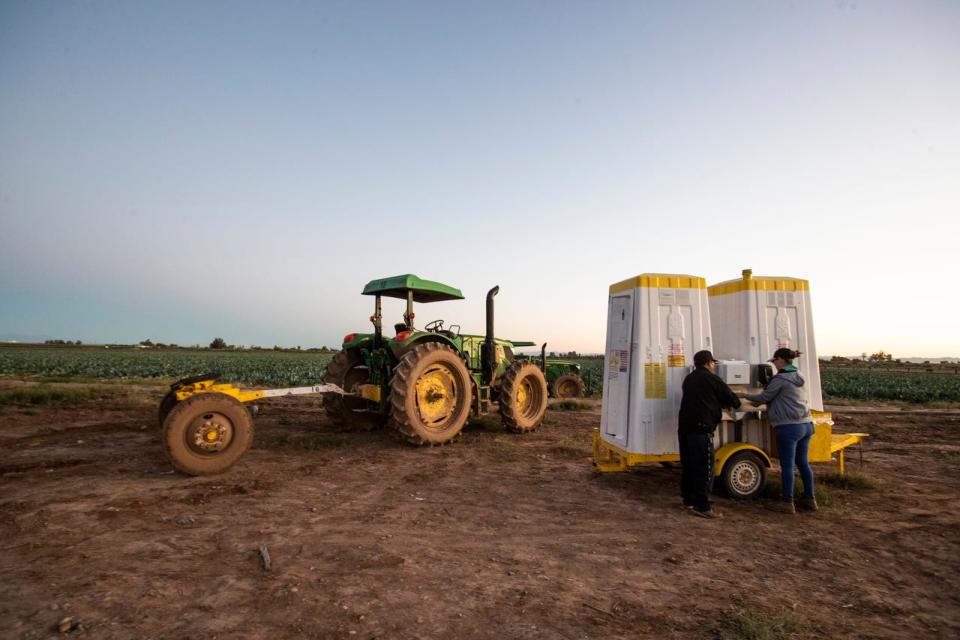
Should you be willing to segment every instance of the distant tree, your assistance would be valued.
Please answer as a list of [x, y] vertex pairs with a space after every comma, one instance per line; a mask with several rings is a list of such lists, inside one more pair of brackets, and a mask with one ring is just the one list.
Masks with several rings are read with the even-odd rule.
[[139, 344], [146, 347], [150, 347], [155, 346], [153, 342], [149, 339], [148, 339], [141, 341]]
[[78, 346], [83, 344], [81, 340], [76, 340], [75, 343], [75, 345], [79, 345]]
[[217, 337], [210, 343], [209, 348], [212, 349], [224, 349], [228, 347], [226, 343], [221, 337]]

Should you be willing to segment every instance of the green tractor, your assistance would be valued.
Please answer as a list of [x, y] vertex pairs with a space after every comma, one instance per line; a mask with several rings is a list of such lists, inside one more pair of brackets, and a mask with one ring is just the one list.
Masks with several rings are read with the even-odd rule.
[[[544, 374], [535, 363], [513, 357], [514, 342], [494, 338], [494, 298], [500, 287], [493, 287], [486, 296], [486, 335], [461, 334], [459, 325], [447, 325], [437, 319], [416, 330], [412, 303], [463, 299], [460, 290], [408, 274], [369, 282], [362, 293], [376, 297], [372, 333], [355, 333], [345, 336], [343, 346], [325, 370], [323, 384], [285, 389], [244, 389], [218, 382], [218, 373], [201, 375], [176, 381], [161, 402], [158, 411], [164, 447], [174, 467], [189, 475], [210, 475], [225, 472], [245, 454], [253, 440], [253, 417], [246, 404], [275, 397], [324, 394], [326, 411], [335, 422], [345, 425], [376, 426], [390, 424], [409, 442], [419, 445], [446, 444], [458, 435], [470, 416], [487, 414], [496, 402], [506, 428], [516, 432], [532, 431], [541, 425], [547, 407], [548, 391]], [[386, 296], [407, 301], [402, 323], [394, 325], [394, 336], [383, 335], [381, 300]]]
[[[586, 396], [586, 385], [581, 376], [581, 365], [572, 361], [550, 358], [546, 358], [546, 342], [541, 347], [541, 353], [538, 366], [544, 373], [548, 387], [549, 397], [560, 399], [581, 398]], [[537, 362], [531, 354], [517, 354], [515, 358], [533, 362]], [[533, 342], [513, 342], [514, 347], [521, 347], [536, 346]]]
[[545, 362], [546, 376], [550, 396], [558, 399], [581, 398], [586, 396], [586, 386], [581, 376], [581, 367], [577, 362], [555, 359], [548, 359]]
[[[458, 435], [471, 415], [478, 416], [488, 413], [496, 402], [504, 424], [512, 432], [530, 432], [541, 425], [547, 407], [548, 389], [544, 373], [535, 363], [514, 357], [512, 341], [494, 338], [494, 299], [500, 287], [491, 288], [486, 297], [486, 335], [462, 334], [458, 324], [447, 325], [440, 319], [429, 322], [420, 329], [415, 328], [413, 304], [463, 299], [462, 293], [456, 288], [407, 274], [371, 281], [361, 293], [375, 297], [372, 333], [352, 333], [345, 336], [342, 347], [325, 370], [324, 383], [340, 386], [348, 395], [326, 395], [325, 406], [329, 417], [337, 424], [370, 427], [388, 425], [395, 429], [409, 442], [419, 445], [433, 445], [447, 443]], [[406, 309], [401, 322], [394, 325], [393, 335], [384, 334], [381, 304], [384, 297], [405, 300]]]

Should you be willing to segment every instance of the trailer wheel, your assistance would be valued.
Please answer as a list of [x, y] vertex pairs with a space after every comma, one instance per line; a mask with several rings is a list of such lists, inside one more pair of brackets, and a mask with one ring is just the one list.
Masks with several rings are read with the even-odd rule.
[[534, 363], [527, 361], [515, 361], [504, 374], [498, 399], [503, 423], [510, 430], [518, 433], [532, 431], [538, 428], [542, 422], [548, 403], [548, 390], [543, 372]]
[[159, 426], [162, 428], [167, 416], [173, 408], [178, 403], [174, 390], [169, 390], [164, 396], [159, 405], [158, 412]]
[[723, 486], [730, 497], [737, 499], [749, 499], [758, 496], [763, 489], [766, 479], [766, 467], [760, 457], [750, 451], [742, 451], [732, 456], [725, 462], [721, 476]]
[[214, 371], [198, 375], [183, 378], [175, 382], [170, 386], [170, 390], [166, 393], [159, 404], [158, 411], [159, 425], [162, 428], [167, 415], [178, 402], [175, 394], [177, 390], [184, 386], [204, 381], [219, 379], [222, 374], [218, 371]]
[[407, 441], [417, 445], [436, 445], [448, 442], [458, 435], [469, 417], [472, 394], [470, 375], [460, 355], [448, 346], [435, 342], [427, 342], [417, 346], [403, 355], [394, 371], [390, 387], [391, 423]]
[[584, 383], [580, 376], [574, 373], [570, 373], [558, 376], [549, 387], [551, 397], [560, 399], [571, 398], [583, 398], [586, 394], [586, 388]]
[[190, 397], [174, 406], [164, 421], [163, 430], [163, 442], [167, 455], [175, 468], [188, 475], [212, 475], [224, 472], [237, 462], [250, 448], [254, 433], [252, 417], [246, 407], [236, 399], [221, 393], [202, 393]]
[[[366, 411], [367, 402], [361, 398], [330, 393], [323, 402], [326, 413], [332, 422], [338, 427], [358, 431], [369, 431], [384, 426], [387, 415]], [[355, 352], [342, 350], [336, 353], [326, 369], [323, 378], [323, 382], [336, 384], [346, 391], [350, 391], [354, 385], [367, 383], [369, 376], [369, 371]]]

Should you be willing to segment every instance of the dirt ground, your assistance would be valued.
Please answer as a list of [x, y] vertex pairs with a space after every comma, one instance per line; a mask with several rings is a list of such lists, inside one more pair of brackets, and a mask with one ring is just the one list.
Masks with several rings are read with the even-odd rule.
[[[763, 501], [743, 503], [717, 497], [723, 520], [703, 521], [680, 508], [677, 470], [653, 466], [630, 473], [595, 476], [588, 462], [590, 430], [600, 422], [599, 404], [584, 412], [552, 411], [540, 432], [521, 436], [503, 433], [494, 419], [474, 422], [452, 446], [420, 450], [396, 441], [387, 432], [349, 433], [335, 431], [315, 399], [284, 399], [261, 403], [254, 449], [232, 471], [218, 477], [192, 478], [173, 472], [160, 444], [155, 412], [162, 386], [108, 385], [108, 397], [61, 406], [0, 405], [0, 638], [58, 637], [57, 625], [66, 618], [67, 635], [97, 638], [680, 638], [747, 637], [753, 628], [795, 637], [960, 638], [960, 413], [836, 408], [837, 431], [868, 431], [861, 471], [878, 486], [851, 491], [821, 484], [825, 506], [818, 514], [782, 516], [763, 509]], [[272, 568], [265, 569], [260, 546], [268, 551]], [[817, 464], [821, 476], [835, 468]], [[4, 380], [0, 390], [21, 384]]]

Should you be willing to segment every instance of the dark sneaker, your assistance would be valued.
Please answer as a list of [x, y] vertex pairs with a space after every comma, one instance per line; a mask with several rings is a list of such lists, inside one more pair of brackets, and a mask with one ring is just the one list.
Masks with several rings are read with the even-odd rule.
[[694, 515], [704, 518], [709, 519], [717, 519], [722, 517], [722, 514], [714, 509], [701, 510], [694, 507], [689, 510]]
[[793, 500], [788, 501], [786, 500], [778, 500], [768, 504], [767, 508], [778, 513], [791, 514], [795, 514], [796, 512]]
[[814, 496], [802, 496], [796, 503], [796, 509], [804, 511], [814, 512], [818, 511], [818, 505]]

